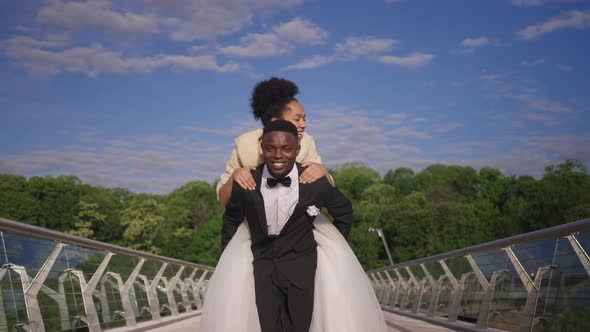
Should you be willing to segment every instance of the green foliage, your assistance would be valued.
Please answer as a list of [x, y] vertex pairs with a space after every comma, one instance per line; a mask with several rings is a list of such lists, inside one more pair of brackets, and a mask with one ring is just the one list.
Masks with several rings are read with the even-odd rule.
[[147, 251], [158, 254], [162, 251], [156, 245], [157, 240], [164, 226], [164, 218], [162, 215], [163, 208], [164, 206], [155, 199], [146, 195], [140, 195], [133, 199], [130, 203], [121, 213], [121, 222], [126, 228], [123, 235], [125, 246], [139, 250]]
[[[587, 166], [577, 160], [567, 160], [561, 164], [547, 166], [543, 178], [506, 176], [499, 169], [484, 167], [477, 171], [470, 167], [434, 164], [417, 173], [405, 167], [387, 171], [382, 180], [378, 172], [363, 164], [351, 163], [331, 172], [339, 189], [352, 200], [354, 210], [354, 222], [348, 241], [365, 269], [387, 266], [388, 258], [377, 234], [368, 232], [369, 227], [382, 228], [395, 262], [401, 262], [590, 217], [590, 177]], [[223, 211], [217, 204], [214, 186], [204, 182], [190, 182], [166, 195], [135, 194], [123, 188], [103, 188], [82, 184], [78, 178], [71, 176], [25, 178], [17, 175], [0, 174], [0, 217], [16, 220], [103, 241], [203, 264], [215, 265], [219, 256], [220, 238]]]
[[363, 191], [371, 185], [381, 181], [381, 177], [378, 172], [363, 164], [357, 163], [348, 163], [343, 165], [341, 169], [333, 172], [332, 176], [338, 188], [344, 193], [352, 199], [360, 199]]
[[106, 216], [98, 211], [98, 204], [94, 203], [89, 203], [84, 201], [80, 201], [80, 208], [78, 213], [76, 217], [75, 226], [76, 228], [72, 230], [68, 230], [67, 233], [78, 236], [87, 238], [94, 239], [94, 227], [95, 227], [105, 221]]

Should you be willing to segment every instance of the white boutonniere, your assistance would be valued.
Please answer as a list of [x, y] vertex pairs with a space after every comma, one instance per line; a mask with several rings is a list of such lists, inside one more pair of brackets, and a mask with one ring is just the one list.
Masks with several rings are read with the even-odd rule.
[[307, 210], [307, 214], [310, 216], [315, 216], [319, 215], [320, 211], [321, 210], [314, 205], [311, 206], [308, 206]]

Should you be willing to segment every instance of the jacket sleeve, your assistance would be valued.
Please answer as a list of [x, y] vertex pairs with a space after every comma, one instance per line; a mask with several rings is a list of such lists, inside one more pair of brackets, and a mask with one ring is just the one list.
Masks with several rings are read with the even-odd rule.
[[236, 147], [234, 146], [231, 154], [229, 159], [226, 164], [225, 171], [221, 176], [216, 186], [217, 199], [219, 202], [219, 192], [221, 187], [230, 180], [233, 173], [236, 169], [243, 167], [240, 163], [238, 156]]
[[331, 185], [326, 179], [324, 179], [327, 187], [327, 191], [324, 203], [329, 213], [333, 218], [333, 224], [346, 239], [349, 235], [353, 220], [353, 212], [352, 205], [349, 199], [336, 188]]
[[236, 232], [239, 226], [243, 221], [245, 216], [244, 211], [242, 196], [241, 194], [243, 191], [240, 186], [234, 183], [232, 187], [232, 192], [230, 200], [227, 205], [224, 212], [223, 217], [223, 222], [221, 230], [221, 252], [223, 252], [230, 241]]
[[[316, 163], [323, 164], [322, 160], [317, 150], [315, 142], [312, 136], [310, 135], [306, 135], [306, 153], [301, 161], [302, 163], [305, 162], [312, 162]], [[327, 173], [326, 175], [329, 179], [331, 183], [334, 183], [333, 179], [331, 175], [332, 174]]]

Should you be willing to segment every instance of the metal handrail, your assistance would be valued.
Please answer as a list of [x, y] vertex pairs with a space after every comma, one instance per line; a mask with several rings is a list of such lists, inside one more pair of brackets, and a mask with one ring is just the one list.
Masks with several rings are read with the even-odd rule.
[[553, 238], [566, 236], [582, 230], [586, 228], [590, 229], [590, 219], [584, 219], [579, 221], [527, 233], [517, 235], [473, 246], [431, 256], [384, 267], [367, 271], [367, 273], [373, 273], [415, 265], [438, 261], [452, 257], [465, 256], [465, 255], [491, 251], [504, 248], [519, 243], [524, 243]]
[[28, 224], [17, 222], [0, 217], [0, 231], [5, 231], [23, 235], [36, 237], [54, 241], [60, 241], [67, 244], [78, 245], [84, 247], [107, 251], [117, 254], [133, 256], [166, 263], [213, 271], [213, 267], [194, 263], [172, 258], [119, 246], [68, 234], [63, 233]]

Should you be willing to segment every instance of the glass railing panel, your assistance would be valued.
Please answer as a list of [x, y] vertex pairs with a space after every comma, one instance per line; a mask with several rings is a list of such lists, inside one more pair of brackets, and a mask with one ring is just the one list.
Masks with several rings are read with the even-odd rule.
[[447, 317], [453, 288], [451, 283], [446, 275], [441, 275], [437, 280], [438, 285], [437, 296], [438, 300], [435, 309], [435, 316]]
[[553, 264], [554, 257], [556, 251], [557, 239], [546, 239], [548, 240], [536, 241], [531, 243], [515, 244], [512, 249], [521, 264], [526, 271], [530, 278], [534, 280], [537, 270], [541, 267]]
[[[194, 291], [195, 284], [188, 280], [196, 265], [161, 256], [157, 257], [137, 251], [84, 239], [0, 218], [1, 229], [0, 234], [0, 331], [40, 330], [51, 331], [97, 330], [133, 324], [134, 316], [136, 321], [149, 320], [158, 315], [158, 311], [169, 311], [166, 287], [170, 290], [172, 304], [180, 305], [179, 312], [185, 312], [188, 306], [196, 308], [202, 305], [204, 294], [203, 290]], [[151, 301], [146, 290], [154, 279], [165, 261], [169, 263], [163, 274], [171, 283], [160, 287]], [[126, 297], [124, 286], [141, 259], [138, 257], [147, 257], [138, 277]], [[181, 283], [173, 282], [181, 265], [186, 267], [179, 275]], [[193, 275], [197, 280], [204, 273], [202, 269]], [[30, 295], [25, 303], [25, 289]], [[198, 267], [210, 271], [210, 267]], [[39, 237], [51, 238], [55, 240], [46, 240]], [[39, 238], [29, 234], [37, 234]]]
[[525, 305], [527, 297], [527, 292], [508, 256], [504, 250], [498, 250], [486, 253], [478, 254], [472, 256], [486, 278], [489, 281], [495, 278], [494, 293], [487, 326], [510, 331], [518, 330], [519, 325], [523, 318]]
[[435, 262], [428, 262], [424, 264], [428, 270], [435, 280], [438, 280], [440, 277], [441, 276], [445, 274], [445, 273], [442, 267], [439, 263]]
[[543, 331], [563, 331], [567, 330], [580, 331], [587, 329], [590, 324], [590, 278], [567, 238], [559, 238], [554, 263], [556, 268], [545, 274], [540, 289], [535, 314], [535, 319], [538, 323], [537, 328]]
[[581, 232], [577, 234], [575, 234], [575, 236], [577, 240], [580, 244], [587, 254], [590, 253], [590, 232], [586, 232], [588, 231], [584, 232]]
[[[139, 260], [135, 257], [123, 255], [114, 255], [109, 262], [105, 272], [97, 289], [100, 295], [106, 297], [106, 307], [101, 300], [101, 306], [97, 309], [101, 323], [102, 329], [124, 326], [126, 323], [124, 315], [125, 309], [122, 302], [122, 296], [119, 289], [126, 283]], [[132, 312], [136, 316], [137, 312], [133, 306]]]
[[462, 282], [463, 292], [460, 304], [461, 311], [459, 313], [459, 319], [465, 321], [472, 322], [476, 322], [481, 307], [485, 292], [477, 278], [476, 274], [473, 271], [462, 275]]
[[482, 272], [489, 282], [494, 272], [503, 269], [508, 269], [512, 268], [508, 257], [503, 250], [495, 250], [495, 251], [473, 254], [472, 256], [475, 261]]
[[36, 239], [6, 232], [1, 232], [0, 255], [1, 268], [0, 269], [0, 288], [2, 300], [2, 304], [6, 311], [6, 315], [0, 322], [0, 326], [6, 326], [6, 330], [16, 330], [16, 326], [20, 324], [28, 321], [24, 299], [23, 282], [23, 276], [25, 283], [31, 282], [55, 246], [52, 241]]
[[160, 305], [160, 314], [162, 317], [169, 316], [173, 314], [171, 304], [168, 299], [168, 296], [166, 292], [168, 288], [168, 283], [172, 280], [176, 273], [179, 267], [175, 265], [168, 264], [161, 278], [158, 283], [157, 291], [157, 295], [158, 301]]
[[[140, 271], [140, 275], [135, 283], [133, 288], [134, 294], [137, 304], [137, 308], [139, 313], [136, 317], [137, 322], [151, 320], [152, 318], [151, 310], [148, 297], [148, 289], [149, 285], [154, 279], [163, 264], [162, 262], [150, 260], [146, 260], [142, 266]], [[148, 283], [146, 286], [146, 279]]]

